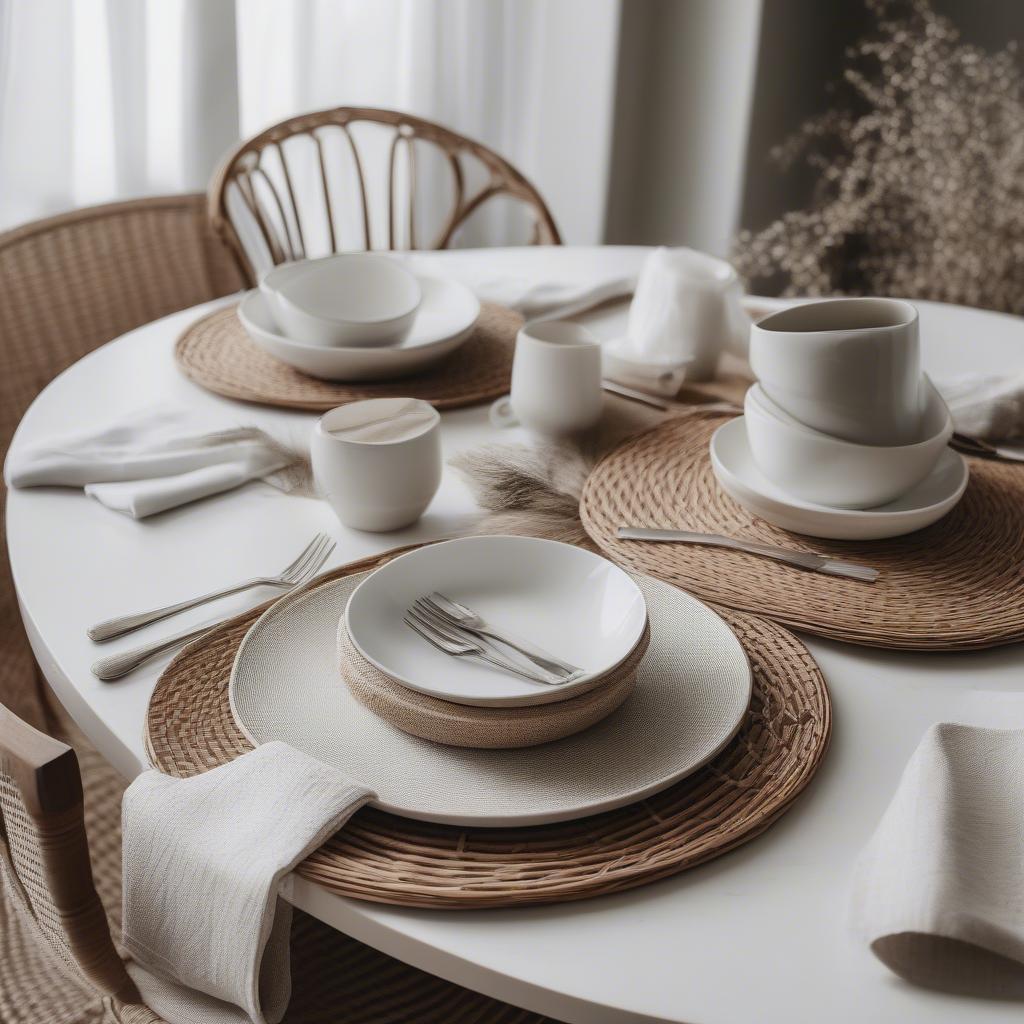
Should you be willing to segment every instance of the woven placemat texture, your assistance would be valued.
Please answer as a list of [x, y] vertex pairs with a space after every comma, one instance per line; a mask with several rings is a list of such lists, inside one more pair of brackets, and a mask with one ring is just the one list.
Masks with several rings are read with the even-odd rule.
[[355, 698], [373, 713], [406, 733], [441, 744], [472, 748], [509, 749], [533, 746], [566, 737], [594, 725], [620, 706], [633, 692], [636, 682], [636, 670], [650, 643], [650, 628], [646, 628], [639, 643], [625, 660], [596, 685], [579, 696], [558, 702], [514, 708], [489, 708], [458, 704], [415, 691], [397, 682], [366, 660], [355, 647], [343, 617], [338, 626], [339, 672]]
[[280, 407], [322, 412], [356, 400], [385, 397], [409, 397], [425, 400], [441, 410], [483, 403], [508, 393], [516, 334], [522, 323], [522, 316], [504, 307], [485, 303], [472, 337], [443, 362], [421, 374], [388, 381], [342, 383], [320, 380], [306, 375], [268, 355], [249, 338], [237, 317], [237, 305], [220, 309], [191, 324], [178, 339], [175, 349], [175, 361], [186, 376], [206, 389], [229, 398]]
[[[1024, 640], [1024, 467], [992, 460], [970, 459], [970, 483], [960, 504], [935, 525], [903, 537], [870, 541], [834, 541], [805, 537], [777, 528], [739, 506], [716, 483], [707, 449], [711, 435], [729, 415], [699, 410], [670, 420], [622, 444], [603, 458], [587, 479], [581, 502], [581, 518], [588, 535], [615, 563], [675, 584], [710, 602], [772, 618], [789, 626], [834, 639], [881, 648], [952, 651], [981, 648]], [[880, 580], [870, 584], [804, 571], [758, 556], [709, 547], [618, 540], [614, 534], [620, 525], [672, 528], [721, 534], [831, 555], [880, 569]]]
[[[786, 809], [814, 776], [828, 745], [831, 726], [830, 700], [823, 676], [804, 646], [790, 632], [767, 620], [728, 611], [723, 615], [745, 648], [753, 671], [753, 697], [745, 723], [724, 752], [694, 775], [647, 800], [608, 813], [571, 822], [517, 829], [467, 829], [400, 818], [366, 807], [297, 870], [336, 894], [379, 902], [422, 907], [476, 908], [529, 905], [580, 899], [635, 887], [712, 859], [760, 834]], [[146, 716], [147, 745], [152, 764], [167, 773], [186, 777], [227, 762], [249, 748], [231, 714], [226, 690], [234, 657], [243, 635], [270, 603], [230, 620], [182, 651], [160, 676]], [[381, 556], [332, 571], [321, 580], [372, 569], [392, 556]]]

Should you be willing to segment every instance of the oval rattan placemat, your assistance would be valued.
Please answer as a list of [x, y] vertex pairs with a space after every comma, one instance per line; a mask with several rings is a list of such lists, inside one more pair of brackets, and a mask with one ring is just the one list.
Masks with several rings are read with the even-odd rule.
[[[662, 878], [709, 860], [757, 836], [782, 814], [813, 777], [828, 746], [831, 727], [830, 698], [821, 672], [799, 639], [770, 621], [725, 610], [723, 615], [746, 649], [755, 676], [750, 711], [738, 734], [722, 754], [689, 778], [640, 803], [574, 822], [513, 829], [470, 829], [413, 821], [366, 807], [297, 869], [301, 874], [340, 895], [393, 904], [424, 907], [479, 908], [563, 902], [624, 890]], [[152, 764], [165, 773], [187, 777], [227, 762], [250, 748], [231, 715], [226, 688], [238, 644], [269, 602], [222, 625], [181, 652], [160, 676], [146, 715], [146, 742]], [[332, 570], [322, 580], [371, 569], [393, 554]]]
[[270, 356], [251, 341], [237, 317], [235, 305], [215, 311], [190, 325], [175, 343], [175, 359], [182, 372], [201, 387], [230, 398], [262, 404], [322, 412], [349, 402], [378, 397], [411, 397], [428, 401], [439, 409], [457, 408], [493, 400], [509, 391], [512, 360], [516, 336], [523, 318], [505, 307], [484, 303], [473, 335], [447, 359], [427, 372], [390, 381], [330, 382], [310, 377]]
[[[969, 650], [1024, 640], [1024, 467], [990, 460], [970, 459], [971, 480], [962, 500], [946, 517], [922, 531], [889, 540], [835, 541], [804, 537], [775, 527], [739, 506], [717, 485], [708, 454], [709, 437], [729, 415], [705, 411], [684, 414], [632, 438], [605, 456], [586, 480], [580, 508], [583, 525], [596, 544], [619, 565], [669, 581], [712, 603], [769, 617], [788, 626], [830, 638], [874, 647], [921, 650]], [[727, 535], [828, 554], [881, 569], [879, 581], [871, 584], [804, 571], [762, 557], [716, 548], [619, 540], [614, 536], [619, 525], [673, 528]]]

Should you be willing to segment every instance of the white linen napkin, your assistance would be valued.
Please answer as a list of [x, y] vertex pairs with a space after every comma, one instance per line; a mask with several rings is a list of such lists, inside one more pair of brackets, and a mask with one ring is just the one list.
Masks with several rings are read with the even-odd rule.
[[139, 519], [236, 487], [250, 480], [261, 479], [287, 490], [290, 484], [274, 476], [302, 459], [254, 427], [225, 428], [221, 425], [200, 421], [178, 410], [160, 408], [134, 414], [98, 431], [83, 431], [12, 453], [6, 465], [7, 483], [14, 487], [53, 486], [83, 487], [86, 494], [112, 509]]
[[852, 926], [885, 964], [909, 981], [940, 989], [978, 995], [1024, 998], [1024, 730], [1001, 730], [942, 723], [929, 729], [909, 762], [896, 793], [856, 868], [851, 899]]
[[186, 780], [148, 771], [137, 777], [125, 792], [122, 810], [123, 844], [123, 942], [135, 961], [127, 966], [146, 1003], [171, 1024], [274, 1024], [282, 1018], [290, 998], [289, 939], [291, 905], [279, 897], [283, 881], [297, 864], [339, 829], [374, 794], [333, 768], [279, 741], [263, 745], [226, 764]]
[[936, 387], [948, 406], [957, 431], [968, 436], [991, 442], [1020, 440], [1020, 453], [1024, 455], [1024, 372], [1003, 376], [973, 374], [934, 381]]

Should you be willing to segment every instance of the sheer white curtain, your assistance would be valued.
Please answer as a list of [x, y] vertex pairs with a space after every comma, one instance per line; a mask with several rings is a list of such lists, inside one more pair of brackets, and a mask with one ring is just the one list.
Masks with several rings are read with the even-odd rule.
[[[602, 236], [611, 142], [620, 0], [0, 0], [0, 227], [75, 206], [129, 196], [204, 188], [219, 156], [237, 140], [294, 113], [342, 104], [397, 108], [438, 121], [493, 147], [532, 179], [552, 207], [567, 242], [598, 242]], [[492, 215], [473, 241], [495, 241], [503, 223]]]

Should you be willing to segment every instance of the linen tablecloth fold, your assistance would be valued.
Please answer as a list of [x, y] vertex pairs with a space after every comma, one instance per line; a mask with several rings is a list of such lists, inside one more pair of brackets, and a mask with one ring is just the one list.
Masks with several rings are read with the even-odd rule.
[[1024, 730], [998, 730], [942, 723], [928, 730], [906, 768], [896, 794], [857, 866], [852, 893], [850, 918], [855, 929], [885, 964], [907, 980], [941, 990], [1003, 998], [1024, 998]]
[[290, 467], [306, 463], [302, 457], [253, 427], [230, 427], [194, 418], [176, 410], [159, 408], [124, 417], [120, 422], [97, 431], [82, 431], [11, 454], [6, 467], [8, 484], [16, 487], [53, 486], [78, 487], [108, 507], [138, 519], [237, 487], [253, 479], [261, 479], [287, 490], [295, 483], [280, 473]]
[[283, 1017], [290, 996], [289, 939], [292, 906], [278, 895], [289, 871], [347, 822], [350, 816], [374, 795], [333, 768], [279, 742], [271, 742], [198, 776], [181, 780], [151, 770], [140, 775], [125, 792], [122, 811], [123, 841], [123, 942], [135, 962], [128, 967], [147, 1004], [172, 1024], [275, 1024]]

